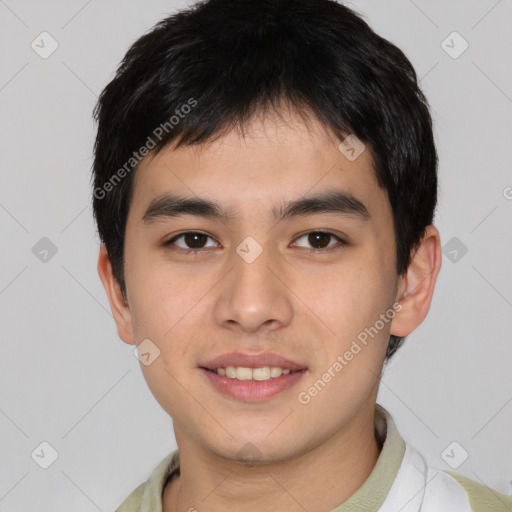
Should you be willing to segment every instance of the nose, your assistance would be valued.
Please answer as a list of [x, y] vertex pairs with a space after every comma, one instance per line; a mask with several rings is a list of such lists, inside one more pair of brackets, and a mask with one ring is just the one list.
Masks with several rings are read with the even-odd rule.
[[292, 291], [287, 287], [284, 262], [279, 263], [276, 258], [272, 258], [269, 249], [264, 249], [256, 259], [246, 258], [242, 252], [233, 251], [229, 264], [230, 270], [219, 285], [214, 314], [218, 324], [227, 327], [243, 332], [254, 333], [274, 330], [289, 324], [293, 316]]

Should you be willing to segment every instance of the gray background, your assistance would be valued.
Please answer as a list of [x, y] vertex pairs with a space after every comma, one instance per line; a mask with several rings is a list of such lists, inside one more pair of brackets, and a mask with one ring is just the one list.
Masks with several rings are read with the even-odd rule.
[[[171, 419], [163, 412], [147, 388], [131, 346], [119, 340], [105, 294], [95, 268], [99, 244], [92, 218], [89, 176], [95, 126], [90, 115], [98, 94], [110, 79], [129, 45], [165, 15], [186, 4], [176, 1], [46, 1], [0, 0], [0, 84], [2, 180], [0, 191], [0, 221], [2, 240], [0, 275], [0, 317], [2, 332], [0, 367], [0, 511], [113, 511], [175, 445]], [[435, 465], [449, 470], [448, 460], [461, 473], [506, 493], [512, 493], [512, 403], [511, 360], [512, 294], [511, 245], [512, 209], [511, 136], [512, 86], [510, 61], [512, 5], [510, 1], [377, 1], [363, 0], [351, 3], [379, 33], [401, 47], [414, 64], [432, 108], [440, 158], [440, 202], [436, 220], [446, 253], [429, 317], [398, 352], [383, 378], [379, 400], [394, 416], [401, 434]], [[58, 42], [58, 49], [45, 60], [31, 48], [32, 40], [49, 50], [51, 41], [38, 35], [45, 30]], [[451, 32], [457, 31], [470, 46], [455, 59], [465, 42]], [[46, 470], [39, 466], [52, 462], [52, 449], [59, 455]], [[58, 251], [53, 255], [48, 240], [46, 236]]]

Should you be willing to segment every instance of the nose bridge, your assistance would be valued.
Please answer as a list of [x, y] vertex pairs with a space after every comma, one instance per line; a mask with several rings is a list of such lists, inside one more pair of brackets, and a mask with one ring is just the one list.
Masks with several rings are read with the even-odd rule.
[[230, 256], [230, 264], [231, 270], [222, 283], [222, 290], [216, 306], [216, 316], [219, 323], [235, 323], [245, 330], [252, 331], [258, 330], [262, 324], [272, 324], [281, 325], [289, 322], [292, 314], [292, 307], [286, 288], [275, 275], [279, 273], [276, 267], [276, 262], [271, 250], [261, 245], [252, 237], [247, 237], [236, 248]]
[[250, 288], [262, 287], [270, 291], [268, 288], [273, 284], [268, 281], [272, 274], [269, 269], [272, 260], [270, 248], [264, 248], [252, 237], [247, 237], [235, 250], [232, 258], [233, 271], [235, 284], [237, 284], [237, 293], [245, 295]]

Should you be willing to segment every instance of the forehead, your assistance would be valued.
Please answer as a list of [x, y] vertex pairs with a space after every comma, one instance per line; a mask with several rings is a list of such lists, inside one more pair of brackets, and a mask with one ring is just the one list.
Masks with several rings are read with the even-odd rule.
[[135, 174], [132, 207], [140, 218], [150, 203], [163, 195], [177, 192], [188, 197], [210, 198], [224, 205], [232, 218], [240, 217], [268, 210], [269, 216], [276, 217], [276, 210], [285, 200], [338, 190], [355, 198], [366, 206], [368, 210], [377, 213], [390, 207], [385, 190], [379, 187], [374, 170], [371, 151], [353, 136], [349, 137], [350, 146], [340, 145], [339, 139], [314, 118], [305, 123], [302, 117], [293, 113], [286, 117], [269, 114], [256, 118], [241, 129], [236, 128], [210, 142], [200, 145], [175, 147], [171, 145], [161, 150], [158, 154], [142, 161]]

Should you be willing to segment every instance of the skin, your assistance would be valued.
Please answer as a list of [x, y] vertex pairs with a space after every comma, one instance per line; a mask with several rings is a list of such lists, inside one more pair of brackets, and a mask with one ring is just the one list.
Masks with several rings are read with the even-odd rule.
[[[360, 487], [372, 471], [380, 452], [374, 433], [374, 410], [389, 334], [406, 336], [424, 320], [429, 308], [441, 260], [439, 232], [429, 225], [405, 275], [395, 274], [395, 242], [391, 208], [387, 195], [376, 183], [369, 147], [353, 162], [338, 150], [339, 141], [313, 118], [307, 126], [295, 113], [278, 118], [270, 115], [256, 117], [243, 131], [233, 130], [211, 143], [197, 147], [165, 148], [158, 156], [144, 159], [137, 171], [127, 224], [125, 247], [125, 275], [127, 291], [126, 304], [103, 246], [99, 249], [98, 272], [106, 290], [121, 340], [134, 345], [149, 337], [161, 353], [148, 367], [140, 363], [145, 380], [163, 409], [172, 417], [181, 460], [181, 475], [166, 486], [163, 499], [164, 512], [196, 510], [223, 511], [235, 502], [239, 511], [258, 511], [268, 508], [291, 511], [329, 511], [345, 501]], [[200, 362], [234, 350], [247, 353], [273, 352], [306, 365], [309, 370], [295, 386], [258, 404], [245, 402], [220, 394], [197, 369]], [[276, 224], [270, 215], [273, 205], [335, 188], [350, 193], [366, 205], [371, 218], [323, 213], [288, 219]], [[152, 199], [165, 192], [180, 192], [191, 197], [201, 196], [231, 207], [237, 213], [229, 222], [189, 216], [144, 223], [142, 217]], [[298, 393], [308, 389], [345, 352], [359, 333], [376, 322], [397, 301], [402, 310], [305, 406], [297, 398]], [[176, 241], [174, 248], [204, 247], [204, 252], [190, 255], [176, 253], [162, 242], [193, 229], [211, 236], [187, 247], [183, 238]], [[260, 256], [249, 265], [234, 250], [249, 235], [264, 249]], [[303, 234], [317, 230], [328, 231], [348, 242], [344, 247], [330, 237], [315, 244]], [[261, 458], [253, 465], [245, 464], [239, 451], [249, 442], [256, 446]]]

